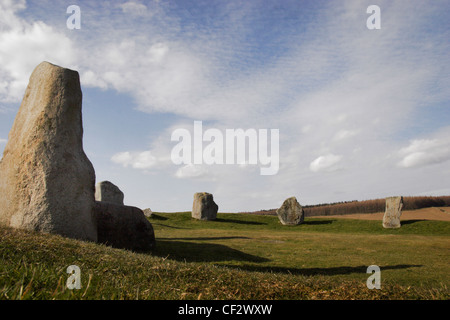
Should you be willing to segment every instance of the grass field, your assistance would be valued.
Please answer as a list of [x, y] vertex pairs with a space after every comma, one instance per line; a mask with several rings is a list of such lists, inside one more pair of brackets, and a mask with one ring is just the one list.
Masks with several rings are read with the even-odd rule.
[[[181, 213], [155, 213], [150, 220], [155, 230], [157, 245], [153, 253], [136, 253], [87, 242], [68, 239], [54, 235], [48, 235], [5, 228], [0, 228], [0, 298], [5, 299], [449, 299], [449, 277], [450, 221], [402, 221], [401, 229], [383, 229], [380, 221], [322, 218], [306, 218], [304, 224], [297, 226], [282, 226], [274, 216], [219, 213], [217, 221], [200, 221], [192, 219], [189, 212]], [[81, 270], [82, 287], [79, 291], [66, 289], [66, 267], [77, 264]], [[369, 275], [366, 271], [369, 265], [378, 265], [381, 270], [381, 290], [369, 290], [365, 284]]]

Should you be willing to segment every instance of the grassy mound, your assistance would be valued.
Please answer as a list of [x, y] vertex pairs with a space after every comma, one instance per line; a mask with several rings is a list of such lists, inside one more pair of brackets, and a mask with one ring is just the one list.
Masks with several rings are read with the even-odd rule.
[[[0, 228], [0, 299], [270, 299], [448, 299], [449, 272], [450, 223], [438, 221], [419, 221], [403, 224], [399, 230], [384, 230], [380, 222], [336, 219], [306, 219], [304, 224], [292, 227], [282, 226], [276, 217], [241, 214], [219, 214], [217, 221], [198, 221], [190, 218], [190, 213], [156, 213], [150, 219], [155, 229], [157, 247], [153, 253], [138, 253], [52, 235], [4, 228]], [[368, 266], [374, 264], [381, 266], [381, 290], [369, 290], [366, 285]], [[69, 265], [78, 265], [81, 271], [81, 289], [70, 290], [65, 286], [69, 275], [65, 272]]]

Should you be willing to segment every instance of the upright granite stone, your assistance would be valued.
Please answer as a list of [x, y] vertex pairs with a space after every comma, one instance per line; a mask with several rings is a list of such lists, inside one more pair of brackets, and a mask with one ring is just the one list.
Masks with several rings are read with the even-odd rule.
[[134, 207], [115, 204], [113, 203], [96, 201], [94, 209], [97, 218], [98, 234], [98, 242], [117, 248], [126, 249], [134, 251], [149, 251], [155, 247], [155, 237], [153, 228], [151, 224], [147, 219], [141, 209]]
[[53, 65], [45, 61], [36, 67], [31, 75], [23, 100], [9, 135], [0, 165], [0, 224], [17, 228], [58, 234], [77, 239], [97, 241], [97, 229], [93, 213], [95, 182], [95, 173], [91, 163], [83, 151], [82, 142], [83, 131], [82, 124], [82, 95], [78, 72]]
[[403, 197], [399, 196], [395, 196], [397, 197], [390, 197], [386, 198], [386, 206], [385, 213], [383, 217], [383, 227], [386, 228], [400, 228], [401, 224], [400, 222], [400, 218], [402, 213], [403, 201]]
[[292, 197], [285, 200], [280, 208], [276, 212], [278, 217], [280, 221], [283, 225], [297, 225], [301, 224], [304, 220], [304, 210], [298, 202], [296, 197]]
[[194, 196], [193, 206], [192, 213], [192, 218], [203, 220], [215, 220], [217, 216], [218, 209], [218, 205], [214, 202], [212, 194], [205, 192], [195, 193]]
[[116, 204], [123, 205], [124, 195], [122, 191], [115, 185], [109, 181], [103, 181], [96, 184], [95, 193], [95, 200], [98, 201], [114, 203]]
[[152, 217], [153, 212], [152, 211], [150, 208], [147, 208], [143, 210], [144, 215], [147, 217]]

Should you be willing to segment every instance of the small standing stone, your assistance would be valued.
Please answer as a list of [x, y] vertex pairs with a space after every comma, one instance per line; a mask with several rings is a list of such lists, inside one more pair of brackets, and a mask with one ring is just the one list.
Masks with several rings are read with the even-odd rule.
[[151, 217], [153, 213], [151, 209], [149, 208], [147, 208], [143, 210], [144, 215], [147, 217]]
[[383, 227], [386, 228], [400, 228], [401, 224], [400, 221], [400, 217], [402, 213], [403, 201], [403, 197], [399, 196], [395, 196], [397, 197], [390, 197], [386, 198], [386, 208], [385, 213], [383, 219]]
[[280, 221], [283, 225], [297, 225], [301, 224], [304, 220], [304, 210], [298, 202], [296, 197], [290, 197], [284, 201], [281, 207], [276, 211], [278, 217]]
[[103, 181], [96, 184], [95, 195], [95, 200], [98, 201], [113, 203], [121, 205], [124, 205], [124, 195], [122, 191], [115, 185], [112, 183], [108, 181]]
[[155, 246], [155, 237], [153, 228], [141, 209], [135, 207], [120, 205], [108, 202], [95, 201], [94, 210], [96, 217], [98, 236], [98, 242], [117, 248], [138, 251], [147, 251], [152, 250]]
[[192, 213], [192, 218], [203, 220], [215, 220], [217, 216], [218, 209], [218, 205], [214, 202], [212, 194], [204, 192], [194, 194], [194, 199]]

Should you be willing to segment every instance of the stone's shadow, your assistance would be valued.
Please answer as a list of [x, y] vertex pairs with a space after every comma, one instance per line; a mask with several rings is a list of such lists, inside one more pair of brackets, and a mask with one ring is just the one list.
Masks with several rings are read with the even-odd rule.
[[306, 220], [301, 223], [301, 224], [310, 225], [320, 225], [329, 224], [334, 223], [332, 222], [336, 220], [310, 220], [306, 221]]
[[265, 258], [245, 253], [221, 244], [205, 243], [199, 243], [187, 241], [169, 240], [163, 240], [158, 238], [156, 241], [156, 248], [153, 250], [152, 255], [158, 256], [179, 261], [194, 262], [210, 262], [227, 261], [231, 260], [261, 263], [271, 261]]
[[226, 237], [197, 237], [173, 238], [158, 238], [158, 240], [165, 240], [169, 241], [176, 240], [201, 240], [199, 241], [206, 240], [219, 240], [238, 239], [252, 239], [252, 238], [241, 236], [230, 236]]
[[149, 219], [150, 221], [155, 220], [159, 220], [164, 221], [169, 219], [169, 218], [158, 215], [153, 213]]
[[425, 219], [414, 219], [412, 220], [401, 220], [400, 223], [401, 225], [405, 225], [412, 224], [417, 222], [426, 221]]
[[176, 229], [181, 229], [186, 230], [191, 228], [180, 227], [177, 227], [163, 224], [159, 223], [156, 223], [152, 221], [150, 221], [152, 225], [156, 225], [169, 228]]
[[[220, 266], [224, 266], [230, 268], [248, 271], [258, 272], [283, 273], [287, 274], [308, 276], [325, 275], [329, 276], [334, 275], [339, 275], [357, 273], [366, 273], [368, 266], [354, 266], [356, 267], [348, 266], [335, 267], [323, 268], [294, 268], [262, 266], [256, 266], [248, 265], [244, 266], [224, 265], [220, 264]], [[384, 269], [385, 270], [402, 269], [406, 269], [414, 267], [422, 267], [422, 265], [411, 265], [399, 264], [401, 265], [383, 266], [379, 266], [382, 273]]]
[[219, 222], [223, 222], [237, 224], [255, 225], [265, 225], [266, 223], [251, 221], [241, 221], [243, 220], [228, 219], [218, 218], [213, 221]]

